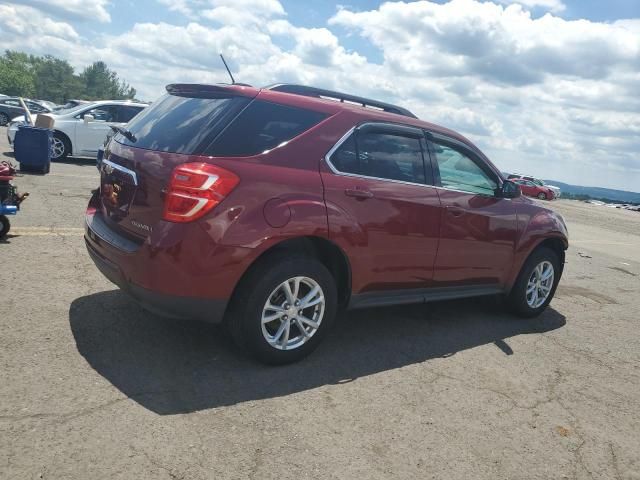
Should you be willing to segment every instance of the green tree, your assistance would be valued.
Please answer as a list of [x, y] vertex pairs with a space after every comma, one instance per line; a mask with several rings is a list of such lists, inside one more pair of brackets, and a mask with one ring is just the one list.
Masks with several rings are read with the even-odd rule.
[[35, 94], [35, 98], [44, 99], [60, 104], [65, 103], [68, 99], [82, 96], [83, 90], [83, 85], [81, 80], [78, 76], [74, 74], [74, 69], [67, 61], [56, 58], [50, 55], [42, 57], [31, 57], [34, 72]]
[[21, 52], [7, 50], [4, 55], [0, 57], [0, 93], [7, 95], [29, 97], [52, 101], [58, 103], [63, 103], [72, 98], [80, 98], [89, 100], [104, 99], [126, 99], [135, 97], [136, 90], [118, 77], [117, 73], [109, 69], [105, 62], [99, 61], [84, 69], [80, 75], [75, 74], [73, 67], [66, 61], [49, 55], [41, 56], [28, 55]]
[[34, 76], [33, 67], [27, 54], [13, 51], [7, 50], [4, 56], [0, 57], [0, 93], [12, 96], [31, 96], [35, 91]]
[[124, 81], [119, 79], [116, 72], [109, 69], [105, 63], [101, 61], [97, 61], [90, 66], [85, 68], [80, 77], [84, 85], [85, 98], [90, 99], [131, 99], [135, 97], [136, 90]]

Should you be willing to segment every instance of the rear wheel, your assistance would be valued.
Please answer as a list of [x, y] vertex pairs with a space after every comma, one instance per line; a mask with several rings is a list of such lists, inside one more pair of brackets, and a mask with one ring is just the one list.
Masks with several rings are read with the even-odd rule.
[[7, 114], [3, 113], [0, 113], [0, 126], [6, 126], [9, 122], [10, 120]]
[[9, 232], [10, 228], [10, 224], [9, 220], [6, 216], [2, 215], [0, 215], [0, 239], [2, 239], [6, 237], [6, 236]]
[[262, 362], [270, 364], [284, 364], [297, 361], [311, 353], [323, 339], [335, 317], [337, 300], [336, 285], [332, 275], [321, 262], [313, 258], [302, 256], [287, 257], [278, 255], [266, 260], [257, 266], [241, 284], [234, 300], [227, 322], [235, 341], [255, 358]]
[[509, 296], [509, 304], [513, 312], [524, 317], [533, 317], [538, 315], [548, 306], [554, 295], [561, 275], [560, 260], [555, 251], [545, 247], [541, 247], [534, 251], [525, 263]]
[[546, 200], [547, 197], [545, 193], [544, 192], [540, 192], [537, 196], [540, 200]]
[[69, 140], [62, 134], [58, 132], [54, 132], [53, 137], [51, 151], [51, 157], [52, 161], [65, 159], [69, 155], [71, 150], [71, 146]]

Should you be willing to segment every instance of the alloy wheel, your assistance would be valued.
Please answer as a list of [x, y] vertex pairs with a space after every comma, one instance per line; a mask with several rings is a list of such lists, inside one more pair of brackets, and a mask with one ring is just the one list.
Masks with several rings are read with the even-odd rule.
[[64, 154], [65, 150], [65, 146], [63, 141], [59, 138], [57, 137], [53, 137], [53, 140], [51, 149], [51, 153], [52, 159], [56, 159], [61, 158]]
[[323, 319], [325, 308], [325, 297], [321, 287], [316, 281], [308, 277], [298, 276], [289, 279], [277, 286], [269, 296], [263, 308], [261, 322], [263, 336], [270, 345], [279, 350], [293, 350], [306, 343], [318, 330]]
[[554, 268], [551, 262], [546, 260], [539, 263], [534, 269], [531, 274], [527, 285], [526, 294], [526, 300], [529, 307], [533, 309], [538, 308], [545, 303], [551, 292], [554, 282]]

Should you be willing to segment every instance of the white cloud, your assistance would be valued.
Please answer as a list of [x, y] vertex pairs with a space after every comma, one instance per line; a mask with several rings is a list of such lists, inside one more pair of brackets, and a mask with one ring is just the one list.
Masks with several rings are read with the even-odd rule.
[[211, 19], [223, 22], [231, 20], [244, 22], [246, 18], [266, 18], [277, 16], [285, 15], [286, 13], [281, 3], [277, 0], [157, 0], [162, 4], [166, 5], [170, 10], [177, 11], [189, 17], [194, 19], [201, 15]]
[[538, 7], [555, 13], [564, 11], [566, 9], [566, 5], [562, 1], [558, 0], [497, 0], [501, 3], [506, 4], [516, 3], [522, 5], [526, 7], [533, 8]]
[[110, 0], [21, 0], [17, 1], [13, 0], [4, 0], [3, 3], [14, 4], [20, 6], [32, 6], [48, 14], [64, 20], [70, 20], [95, 21], [104, 23], [112, 21], [107, 9]]
[[568, 21], [548, 14], [536, 20], [518, 4], [505, 7], [491, 3], [481, 3], [474, 0], [453, 0], [443, 5], [424, 1], [411, 3], [385, 3], [379, 9], [366, 12], [353, 12], [342, 8], [328, 23], [350, 28], [366, 37], [383, 51], [387, 62], [409, 73], [442, 77], [471, 76], [481, 77], [487, 81], [516, 85], [542, 83], [548, 74], [570, 75], [585, 78], [604, 78], [615, 68], [626, 70], [640, 66], [640, 38], [628, 29], [621, 26], [585, 21]]
[[0, 36], [3, 48], [8, 49], [22, 50], [23, 39], [28, 38], [30, 44], [37, 50], [47, 49], [51, 53], [62, 50], [68, 43], [77, 41], [80, 37], [74, 28], [67, 23], [55, 21], [49, 18], [40, 11], [34, 8], [25, 6], [19, 7], [11, 5], [0, 5]]
[[[401, 80], [394, 85], [394, 96], [406, 99], [422, 116], [468, 134], [505, 170], [531, 171], [535, 175], [592, 183], [599, 182], [604, 164], [610, 179], [635, 190], [640, 182], [639, 134], [640, 104], [637, 89], [640, 82], [640, 37], [637, 33], [640, 21], [635, 19], [606, 24], [584, 20], [570, 21], [548, 14], [536, 19], [519, 4], [504, 6], [470, 0], [454, 0], [442, 5], [424, 1], [411, 3], [385, 3], [375, 10], [360, 12], [342, 9], [329, 21], [330, 25], [338, 25], [365, 37], [381, 51], [388, 77], [395, 71], [416, 84], [411, 89]], [[419, 90], [441, 93], [423, 98]]]
[[[477, 143], [503, 170], [522, 171], [548, 178], [638, 190], [640, 183], [640, 95], [640, 19], [621, 20], [610, 24], [584, 20], [568, 21], [549, 13], [534, 19], [526, 8], [533, 2], [521, 1], [508, 5], [470, 0], [455, 0], [442, 5], [427, 1], [383, 3], [379, 8], [356, 12], [342, 7], [326, 25], [301, 27], [276, 0], [158, 0], [183, 16], [181, 24], [139, 22], [123, 34], [81, 38], [70, 21], [52, 20], [46, 7], [0, 6], [0, 39], [5, 47], [42, 54], [51, 53], [66, 58], [79, 69], [96, 60], [104, 60], [139, 91], [139, 97], [152, 100], [163, 92], [164, 84], [176, 82], [225, 82], [229, 80], [217, 54], [224, 53], [237, 80], [259, 86], [279, 82], [301, 83], [340, 90], [404, 105], [424, 119], [459, 131]], [[335, 32], [346, 30], [370, 43], [366, 50], [350, 51]], [[559, 11], [561, 3], [543, 0], [534, 3], [551, 11]], [[372, 48], [380, 51], [382, 62], [368, 60]]]
[[366, 58], [356, 53], [350, 53], [340, 45], [339, 40], [333, 33], [326, 28], [297, 28], [285, 20], [281, 20], [268, 23], [267, 29], [271, 35], [288, 37], [296, 43], [292, 52], [304, 63], [322, 67], [329, 67], [333, 66], [342, 69], [358, 64], [362, 65], [366, 63]]

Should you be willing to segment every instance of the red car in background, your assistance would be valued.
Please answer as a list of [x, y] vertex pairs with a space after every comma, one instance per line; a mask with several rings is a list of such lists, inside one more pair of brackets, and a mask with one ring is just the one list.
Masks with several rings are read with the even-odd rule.
[[553, 190], [545, 186], [541, 186], [536, 184], [531, 181], [523, 179], [512, 179], [512, 181], [516, 183], [520, 186], [521, 190], [524, 195], [532, 197], [536, 197], [541, 200], [552, 200], [555, 198], [555, 194]]

